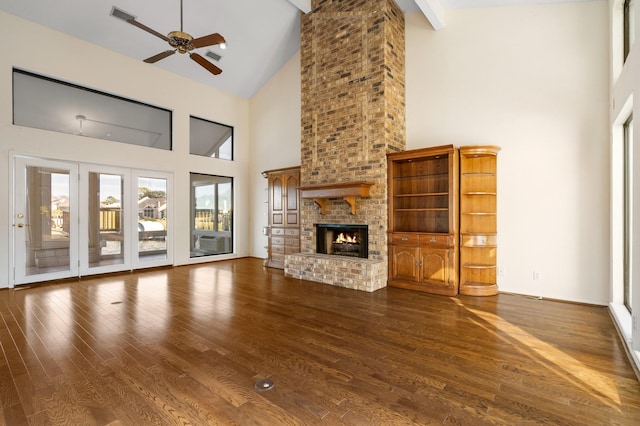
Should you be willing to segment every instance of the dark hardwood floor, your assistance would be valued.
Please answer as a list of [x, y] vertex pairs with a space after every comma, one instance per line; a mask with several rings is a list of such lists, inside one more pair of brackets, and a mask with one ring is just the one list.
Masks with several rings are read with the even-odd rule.
[[[218, 424], [263, 425], [329, 424], [564, 425], [640, 425], [640, 386], [627, 359], [606, 308], [556, 302], [505, 294], [493, 297], [444, 297], [388, 287], [373, 294], [285, 278], [282, 271], [263, 268], [260, 259], [243, 259], [202, 265], [145, 271], [0, 291], [0, 418], [5, 424], [124, 425]], [[272, 390], [255, 390], [255, 382], [267, 378], [276, 383]]]

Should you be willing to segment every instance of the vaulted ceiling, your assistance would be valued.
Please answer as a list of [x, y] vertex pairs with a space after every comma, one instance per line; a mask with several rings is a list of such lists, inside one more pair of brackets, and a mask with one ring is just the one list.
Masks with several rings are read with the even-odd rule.
[[[300, 14], [308, 11], [311, 0], [183, 0], [182, 29], [196, 38], [218, 32], [226, 38], [227, 49], [223, 50], [219, 45], [199, 48], [197, 52], [223, 70], [221, 74], [215, 76], [184, 55], [174, 54], [148, 66], [156, 66], [242, 97], [250, 98], [299, 50], [300, 36]], [[132, 16], [139, 22], [163, 35], [181, 29], [181, 0], [0, 0], [0, 10], [40, 24], [128, 56], [141, 60], [170, 49], [166, 41], [111, 15], [114, 6]], [[405, 13], [422, 13], [426, 16], [425, 24], [439, 30], [445, 27], [446, 9], [461, 7], [500, 6], [530, 3], [546, 3], [558, 1], [584, 1], [580, 0], [395, 0]], [[206, 55], [208, 51], [221, 57], [215, 60]]]

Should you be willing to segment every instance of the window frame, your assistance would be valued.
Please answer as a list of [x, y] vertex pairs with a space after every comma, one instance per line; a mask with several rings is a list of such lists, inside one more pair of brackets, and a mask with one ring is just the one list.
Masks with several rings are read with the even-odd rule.
[[633, 43], [631, 29], [631, 25], [633, 18], [634, 8], [635, 4], [633, 4], [634, 0], [624, 0], [623, 5], [623, 62], [626, 62], [629, 53], [631, 49]]
[[[174, 150], [173, 135], [173, 112], [169, 109], [91, 88], [77, 84], [14, 67], [12, 71], [12, 124], [20, 126], [39, 129], [78, 136], [86, 136], [110, 142], [115, 142], [145, 148], [159, 149], [170, 152]], [[69, 110], [69, 105], [78, 109], [75, 119], [78, 123], [78, 128], [69, 129], [68, 126], [62, 125], [50, 126], [29, 124], [29, 120], [18, 122], [16, 115], [21, 108], [17, 108], [16, 75], [20, 75], [105, 98], [109, 101], [99, 102], [100, 98], [92, 98], [93, 102], [83, 106], [96, 117], [85, 117], [86, 112], [81, 110], [82, 104], [72, 91], [64, 98], [70, 105], [59, 103], [52, 105], [56, 107], [54, 111], [46, 110], [42, 116], [52, 121], [60, 122], [59, 117], [56, 116], [57, 110]], [[105, 118], [113, 114], [111, 109], [104, 104], [114, 100], [124, 103], [118, 110], [124, 109], [126, 105], [131, 105], [132, 111], [138, 112], [137, 108], [142, 107], [148, 109], [146, 115], [142, 115], [142, 121], [149, 121], [153, 119], [162, 124], [162, 128], [154, 129], [147, 129], [135, 128], [129, 123], [120, 122], [112, 115], [113, 122], [106, 122]], [[83, 134], [83, 123], [91, 123], [104, 129], [123, 132], [144, 133], [148, 135], [158, 134], [158, 139], [168, 146], [155, 146], [155, 142], [149, 145], [115, 137], [97, 132], [93, 134]], [[154, 117], [152, 113], [157, 114], [167, 114], [166, 118], [162, 116]], [[33, 103], [37, 103], [39, 99], [29, 100]], [[32, 122], [37, 121], [31, 117]]]
[[628, 310], [632, 313], [632, 301], [631, 297], [632, 281], [632, 249], [633, 245], [632, 238], [633, 204], [632, 171], [633, 173], [633, 147], [632, 143], [633, 125], [633, 113], [625, 121], [622, 126], [623, 132], [623, 246], [623, 303]]
[[[235, 253], [234, 242], [235, 227], [234, 188], [235, 177], [197, 172], [189, 172], [190, 200], [191, 205], [190, 212], [190, 244], [189, 251], [191, 260], [213, 256], [228, 255]], [[197, 202], [195, 198], [195, 194], [196, 188], [210, 185], [214, 185], [213, 214], [213, 229], [198, 229], [196, 223], [196, 218]], [[219, 230], [221, 225], [219, 218], [221, 212], [220, 207], [220, 198], [219, 185], [229, 184], [229, 204], [228, 209], [229, 230]], [[202, 237], [206, 238], [219, 239], [228, 238], [228, 242], [221, 240], [224, 246], [228, 245], [228, 249], [217, 253], [215, 249], [205, 249], [200, 246]], [[207, 178], [211, 179], [205, 183], [196, 184]]]

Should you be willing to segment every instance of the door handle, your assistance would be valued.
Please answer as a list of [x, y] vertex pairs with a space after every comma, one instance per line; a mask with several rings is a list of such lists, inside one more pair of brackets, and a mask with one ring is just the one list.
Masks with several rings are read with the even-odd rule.
[[20, 223], [16, 223], [18, 224], [13, 226], [17, 226], [19, 228], [27, 227], [30, 225], [28, 224]]

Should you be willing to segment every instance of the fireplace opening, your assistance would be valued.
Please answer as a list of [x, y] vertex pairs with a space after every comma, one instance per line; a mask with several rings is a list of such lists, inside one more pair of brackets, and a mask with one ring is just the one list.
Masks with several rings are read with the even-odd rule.
[[368, 225], [334, 224], [316, 224], [316, 253], [344, 256], [362, 258], [368, 258]]

